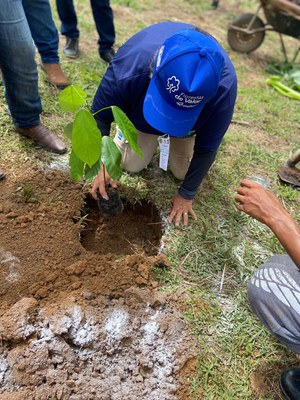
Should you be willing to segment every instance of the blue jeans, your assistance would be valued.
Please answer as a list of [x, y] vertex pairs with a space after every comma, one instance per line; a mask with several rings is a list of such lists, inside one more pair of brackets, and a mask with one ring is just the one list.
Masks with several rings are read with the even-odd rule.
[[58, 32], [52, 17], [51, 6], [50, 8], [49, 0], [22, 0], [23, 6], [30, 29], [33, 38], [42, 60], [46, 64], [55, 64], [59, 63], [58, 48], [59, 41]]
[[35, 59], [35, 48], [33, 44], [32, 38], [21, 0], [1, 0], [0, 13], [0, 66], [2, 71], [6, 98], [14, 124], [22, 128], [30, 127], [39, 124], [40, 120], [39, 116], [42, 110], [41, 102], [38, 90], [38, 76], [37, 65]]
[[[109, 0], [91, 0], [91, 5], [96, 28], [99, 35], [98, 43], [100, 52], [110, 49], [115, 41], [115, 30], [113, 20], [113, 14]], [[79, 31], [77, 27], [77, 18], [73, 2], [73, 0], [56, 0], [57, 9], [61, 22], [61, 34], [71, 38], [75, 37], [79, 38]]]

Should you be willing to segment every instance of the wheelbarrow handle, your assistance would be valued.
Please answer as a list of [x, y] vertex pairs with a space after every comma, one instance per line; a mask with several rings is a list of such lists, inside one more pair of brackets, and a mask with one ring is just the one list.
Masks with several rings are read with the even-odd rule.
[[294, 167], [299, 161], [300, 163], [300, 150], [298, 150], [294, 155], [287, 160], [287, 166], [290, 167]]

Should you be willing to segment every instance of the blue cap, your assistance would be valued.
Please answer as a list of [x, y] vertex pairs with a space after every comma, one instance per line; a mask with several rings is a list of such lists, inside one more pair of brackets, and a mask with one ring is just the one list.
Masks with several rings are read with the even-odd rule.
[[159, 50], [154, 63], [154, 71], [144, 101], [143, 110], [146, 121], [157, 130], [171, 136], [180, 137], [186, 136], [193, 127], [207, 101], [216, 95], [224, 66], [224, 59], [221, 53], [221, 48], [215, 39], [194, 29], [184, 29], [176, 33], [167, 39]]

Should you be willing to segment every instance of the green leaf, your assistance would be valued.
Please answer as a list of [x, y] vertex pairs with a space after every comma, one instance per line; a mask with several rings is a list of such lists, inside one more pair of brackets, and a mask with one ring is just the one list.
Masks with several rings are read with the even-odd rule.
[[84, 171], [85, 177], [86, 182], [90, 182], [99, 174], [101, 166], [101, 159], [100, 159], [90, 168], [86, 163]]
[[60, 92], [59, 99], [59, 103], [62, 110], [66, 112], [76, 112], [79, 108], [85, 104], [86, 99], [86, 95], [84, 91], [80, 86], [76, 85], [71, 85], [66, 88]]
[[98, 128], [94, 118], [92, 114], [88, 110], [82, 109], [76, 114], [75, 119], [73, 124], [72, 139], [72, 148], [74, 152], [77, 156], [79, 158], [90, 167], [91, 167], [99, 160], [101, 152], [101, 134]]
[[142, 153], [139, 147], [138, 148], [137, 137], [137, 133], [136, 129], [132, 123], [126, 115], [120, 108], [116, 106], [111, 106], [112, 110], [116, 124], [118, 125], [123, 135], [128, 142], [130, 146], [136, 153], [141, 159], [142, 157]]
[[64, 129], [64, 135], [70, 139], [70, 140], [72, 139], [72, 135], [73, 123], [70, 123], [66, 125]]
[[272, 76], [266, 80], [266, 83], [272, 86], [279, 92], [287, 97], [298, 100], [300, 100], [300, 92], [296, 91], [280, 82], [280, 78], [276, 76]]
[[107, 170], [110, 177], [116, 180], [120, 177], [122, 171], [121, 162], [121, 154], [118, 148], [111, 137], [107, 136], [102, 137], [102, 152], [101, 159]]
[[84, 163], [79, 159], [73, 151], [72, 151], [69, 158], [70, 173], [72, 177], [74, 180], [78, 180], [82, 178], [83, 176], [84, 167]]

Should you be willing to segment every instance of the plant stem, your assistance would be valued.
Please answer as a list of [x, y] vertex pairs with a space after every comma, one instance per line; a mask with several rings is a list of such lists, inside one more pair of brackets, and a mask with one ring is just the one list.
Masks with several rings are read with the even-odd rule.
[[94, 116], [100, 112], [107, 109], [111, 108], [113, 106], [109, 106], [102, 108], [94, 113], [91, 114]]

